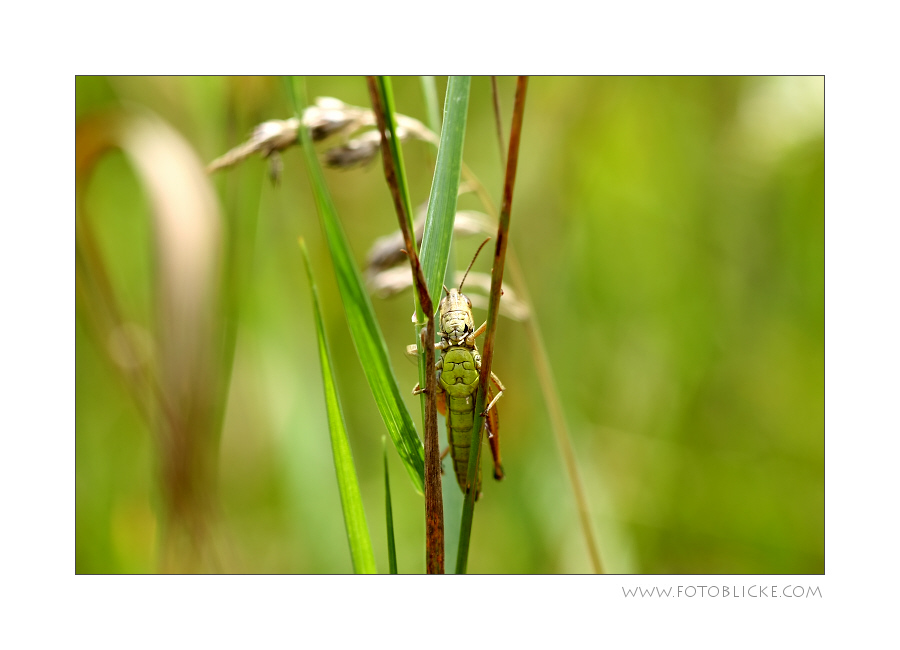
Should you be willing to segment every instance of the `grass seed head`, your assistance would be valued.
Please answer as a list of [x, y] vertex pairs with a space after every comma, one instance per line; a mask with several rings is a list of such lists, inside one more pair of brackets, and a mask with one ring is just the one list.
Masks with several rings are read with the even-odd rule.
[[[380, 135], [376, 128], [376, 121], [372, 110], [346, 104], [338, 99], [330, 97], [320, 97], [303, 111], [302, 123], [309, 129], [312, 142], [320, 142], [340, 136], [345, 141], [324, 151], [325, 164], [332, 168], [347, 169], [368, 164], [377, 157], [380, 144]], [[213, 161], [207, 167], [208, 173], [236, 165], [257, 152], [264, 158], [269, 158], [295, 144], [299, 144], [298, 133], [300, 122], [296, 117], [285, 120], [268, 120], [255, 127], [249, 139]], [[439, 139], [419, 121], [397, 113], [397, 136], [402, 140], [413, 138], [436, 143]], [[272, 173], [276, 173], [280, 166], [275, 160], [271, 166]]]

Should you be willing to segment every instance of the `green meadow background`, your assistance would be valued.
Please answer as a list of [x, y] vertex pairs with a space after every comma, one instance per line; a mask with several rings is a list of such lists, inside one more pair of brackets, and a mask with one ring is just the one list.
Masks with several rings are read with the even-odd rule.
[[[824, 573], [824, 80], [820, 77], [533, 77], [529, 83], [510, 233], [547, 348], [580, 469], [604, 566], [611, 573]], [[267, 164], [257, 156], [211, 177], [226, 228], [241, 264], [223, 267], [222, 294], [230, 300], [235, 337], [233, 368], [221, 430], [211, 444], [215, 478], [209, 484], [206, 543], [215, 561], [183, 570], [265, 573], [346, 573], [352, 570], [332, 461], [309, 288], [297, 239], [304, 236], [310, 249], [341, 400], [379, 571], [388, 572], [384, 515], [383, 424], [352, 345], [299, 147], [285, 151], [281, 184], [270, 183]], [[97, 336], [84, 303], [76, 310], [76, 573], [159, 572], [166, 525], [164, 482], [153, 426], [136, 406], [109, 352], [116, 343]], [[498, 404], [506, 479], [495, 483], [485, 471], [483, 495], [476, 506], [468, 568], [470, 573], [587, 573], [592, 569], [524, 325], [500, 319], [493, 368], [508, 388]], [[280, 78], [175, 77], [77, 77], [76, 121], [119, 106], [151, 110], [181, 134], [204, 165], [245, 140], [256, 123], [293, 114]], [[121, 152], [101, 157], [84, 192], [84, 213], [94, 226], [107, 271], [130, 328], [153, 341], [155, 260], [146, 191]], [[379, 158], [368, 167], [324, 173], [359, 266], [374, 241], [398, 227]], [[499, 205], [503, 175], [493, 113], [490, 77], [473, 77], [463, 158]], [[400, 573], [424, 573], [424, 506], [388, 440], [388, 453]], [[421, 432], [416, 367], [403, 353], [413, 340], [411, 292], [373, 300], [398, 380]], [[428, 199], [435, 149], [423, 142], [407, 141], [404, 154], [414, 206]], [[369, 97], [364, 77], [310, 77], [309, 97], [329, 96], [367, 108]], [[394, 77], [396, 110], [428, 123], [421, 82], [415, 77]], [[447, 533], [458, 529], [459, 490], [445, 461]], [[515, 78], [498, 78], [507, 142]], [[464, 269], [481, 240], [477, 235], [454, 242], [457, 266]], [[474, 195], [462, 196], [460, 209], [482, 209]], [[490, 254], [482, 254], [475, 269], [489, 273]], [[440, 105], [447, 79], [436, 78]]]

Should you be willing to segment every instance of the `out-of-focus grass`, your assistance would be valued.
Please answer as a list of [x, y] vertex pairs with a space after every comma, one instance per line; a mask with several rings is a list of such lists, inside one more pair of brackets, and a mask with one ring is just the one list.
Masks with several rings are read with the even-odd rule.
[[[530, 82], [511, 233], [544, 334], [590, 498], [605, 568], [610, 572], [813, 573], [824, 572], [824, 82], [815, 78], [536, 78]], [[261, 182], [267, 166], [254, 158], [213, 178], [224, 212], [234, 224], [258, 217], [254, 255], [239, 280], [242, 287], [233, 374], [219, 455], [220, 527], [226, 570], [262, 572], [349, 572], [338, 492], [333, 478], [308, 290], [295, 239], [306, 237], [319, 287], [336, 377], [380, 572], [388, 572], [384, 522], [383, 426], [352, 347], [308, 186], [302, 182], [302, 151], [288, 150], [282, 186]], [[508, 389], [499, 403], [506, 479], [498, 484], [486, 477], [472, 536], [468, 572], [586, 572], [589, 564], [521, 324], [500, 320], [493, 367]], [[76, 571], [81, 572], [155, 571], [159, 498], [150, 432], [76, 317]], [[292, 114], [278, 79], [78, 78], [75, 117], [121, 102], [141, 103], [169, 122], [196, 148], [201, 160], [211, 160], [242, 140], [257, 122]], [[120, 294], [138, 322], [147, 319], [152, 265], [145, 199], [123, 157], [112, 155], [97, 170], [85, 197]], [[357, 261], [361, 263], [372, 240], [396, 229], [396, 216], [378, 164], [361, 170], [325, 173]], [[473, 78], [464, 159], [499, 201], [501, 178], [488, 77]], [[424, 571], [422, 501], [409, 485], [396, 481], [391, 495], [400, 571]], [[408, 295], [374, 303], [401, 383], [416, 384], [416, 366], [402, 358], [411, 337], [412, 298]], [[431, 145], [411, 142], [403, 150], [414, 205], [428, 197], [433, 161]], [[369, 105], [365, 80], [358, 78], [310, 78], [309, 96], [330, 95], [356, 105]], [[418, 78], [393, 79], [397, 111], [426, 119]], [[515, 79], [502, 77], [499, 82], [507, 128]], [[469, 259], [480, 240], [455, 241], [458, 259]], [[462, 196], [460, 209], [479, 208], [472, 196]], [[390, 454], [391, 472], [402, 475], [399, 458]], [[447, 81], [437, 79], [441, 98]]]

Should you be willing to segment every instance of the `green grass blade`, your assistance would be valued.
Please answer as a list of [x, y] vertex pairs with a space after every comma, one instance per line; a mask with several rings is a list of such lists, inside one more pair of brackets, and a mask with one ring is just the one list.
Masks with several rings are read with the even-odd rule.
[[471, 78], [467, 76], [450, 77], [445, 98], [444, 117], [434, 175], [430, 194], [421, 252], [422, 265], [429, 293], [437, 307], [446, 270], [453, 230], [462, 162], [462, 156]]
[[326, 405], [335, 467], [347, 535], [355, 573], [376, 573], [373, 549], [363, 508], [359, 485], [345, 428], [343, 416], [332, 373], [330, 356], [319, 306], [317, 291], [305, 244], [301, 238], [300, 243], [312, 294], [313, 310], [316, 326]]
[[[424, 493], [424, 449], [415, 429], [411, 416], [403, 400], [389, 358], [385, 342], [368, 294], [339, 221], [318, 160], [306, 129], [300, 128], [300, 136], [315, 199], [330, 253], [350, 332], [364, 372], [383, 420], [416, 489], [420, 493]], [[298, 119], [307, 103], [304, 83], [296, 79], [288, 86]]]
[[389, 470], [386, 444], [383, 444], [384, 475], [385, 479], [385, 503], [386, 523], [389, 563], [389, 568], [390, 574], [398, 574], [392, 510], [392, 502], [390, 489]]
[[[384, 109], [387, 130], [390, 135], [389, 144], [389, 151], [393, 160], [397, 183], [402, 201], [408, 229], [411, 234], [414, 230], [413, 213], [406, 176], [402, 147], [399, 146], [399, 139], [396, 133], [396, 122], [393, 97], [392, 85], [389, 77], [380, 76], [375, 78], [375, 83], [381, 98], [381, 103]], [[415, 239], [413, 238], [412, 243], [415, 247]]]
[[[413, 214], [406, 175], [402, 149], [396, 134], [396, 122], [391, 81], [389, 77], [380, 76], [374, 78], [376, 86], [384, 112], [387, 130], [389, 134], [388, 144], [393, 163], [396, 184], [400, 194], [407, 229], [410, 234], [414, 231]], [[420, 330], [424, 321], [422, 305], [417, 291], [413, 291], [416, 319], [415, 334], [418, 343]], [[422, 387], [426, 385], [424, 371], [424, 355], [420, 353], [418, 358], [419, 366], [419, 382]], [[414, 236], [409, 243], [415, 249], [416, 243]], [[425, 416], [423, 394], [422, 405], [423, 421]], [[412, 250], [411, 254], [418, 255], [418, 250]]]
[[436, 134], [440, 132], [441, 125], [438, 98], [434, 76], [420, 76], [424, 100], [426, 105], [426, 112], [429, 129]]

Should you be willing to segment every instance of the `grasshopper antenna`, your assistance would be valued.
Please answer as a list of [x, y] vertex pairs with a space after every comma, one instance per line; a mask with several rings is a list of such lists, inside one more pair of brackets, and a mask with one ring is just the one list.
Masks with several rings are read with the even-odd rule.
[[467, 276], [479, 254], [482, 249], [487, 243], [491, 238], [489, 237], [483, 241], [476, 252], [460, 283], [458, 290], [460, 292]]

